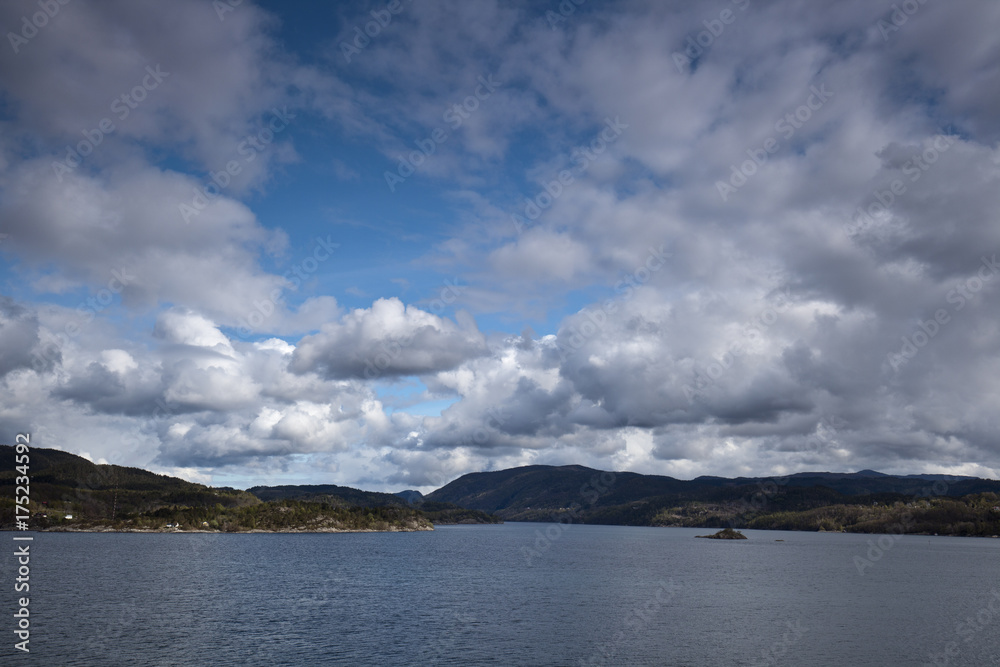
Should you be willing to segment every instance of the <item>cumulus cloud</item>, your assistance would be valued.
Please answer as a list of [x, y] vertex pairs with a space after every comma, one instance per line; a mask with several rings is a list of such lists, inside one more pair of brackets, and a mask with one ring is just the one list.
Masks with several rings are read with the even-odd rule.
[[[63, 8], [28, 43], [0, 57], [0, 89], [9, 101], [0, 185], [5, 241], [1, 249], [30, 273], [35, 289], [56, 294], [84, 287], [95, 292], [110, 287], [131, 307], [155, 308], [163, 304], [183, 304], [206, 313], [231, 326], [244, 326], [262, 302], [275, 301], [264, 331], [315, 329], [316, 314], [296, 313], [276, 295], [295, 288], [287, 277], [267, 273], [261, 264], [284, 253], [288, 244], [284, 230], [265, 228], [239, 199], [265, 187], [278, 165], [298, 160], [288, 127], [315, 107], [320, 96], [328, 107], [343, 93], [337, 81], [282, 54], [273, 39], [274, 17], [249, 3], [220, 21], [212, 5], [186, 0], [167, 8], [152, 2], [83, 3]], [[0, 8], [3, 24], [15, 25], [38, 10], [36, 3], [12, 2]]]
[[130, 345], [130, 350], [103, 347], [110, 333], [97, 325], [72, 338], [57, 338], [49, 328], [62, 323], [58, 313], [39, 315], [24, 305], [8, 304], [22, 319], [35, 322], [43, 337], [50, 337], [58, 352], [55, 368], [28, 364], [7, 374], [1, 385], [6, 400], [0, 418], [5, 424], [34, 412], [42, 440], [54, 444], [84, 442], [115, 429], [124, 429], [134, 436], [128, 447], [119, 441], [112, 450], [96, 447], [119, 461], [165, 469], [247, 465], [255, 459], [296, 454], [341, 452], [368, 439], [386, 438], [392, 424], [369, 389], [357, 383], [327, 381], [293, 374], [287, 370], [294, 348], [278, 338], [248, 344], [227, 338], [214, 322], [189, 310], [164, 311], [153, 328], [155, 339], [145, 346]]
[[370, 309], [357, 309], [346, 315], [339, 322], [324, 324], [319, 333], [303, 338], [296, 349], [291, 364], [292, 370], [299, 373], [313, 371], [330, 378], [356, 378], [373, 379], [383, 376], [421, 375], [454, 368], [464, 361], [482, 354], [485, 350], [485, 339], [468, 317], [460, 317], [459, 324], [405, 304], [395, 298], [377, 300]]
[[[196, 224], [186, 225], [177, 212], [177, 204], [189, 196], [191, 181], [185, 177], [148, 168], [108, 174], [102, 178], [74, 175], [65, 177], [62, 183], [51, 177], [44, 162], [27, 163], [2, 186], [7, 195], [2, 210], [12, 237], [8, 247], [38, 272], [36, 283], [41, 290], [59, 292], [84, 285], [111, 290], [131, 305], [148, 308], [164, 302], [185, 303], [235, 323], [254, 310], [253, 302], [288, 284], [283, 278], [259, 270], [257, 254], [285, 246], [284, 234], [263, 229], [246, 206], [232, 200], [220, 200], [202, 214]], [[51, 276], [58, 277], [60, 287], [52, 287]]]
[[[293, 53], [278, 40], [279, 20], [247, 1], [220, 21], [204, 2], [71, 4], [18, 53], [0, 56], [5, 111], [0, 138], [0, 244], [17, 297], [0, 299], [0, 428], [35, 424], [44, 436], [110, 460], [109, 441], [133, 464], [280, 483], [284, 479], [430, 488], [465, 472], [533, 463], [572, 463], [689, 477], [701, 474], [774, 474], [816, 468], [1000, 475], [998, 431], [1000, 192], [997, 8], [971, 2], [925, 4], [897, 30], [882, 25], [890, 11], [859, 0], [820, 6], [798, 0], [732, 4], [735, 20], [697, 53], [687, 47], [719, 9], [649, 1], [584, 7], [554, 26], [539, 11], [484, 2], [413, 5], [348, 64], [337, 46], [343, 34]], [[319, 266], [336, 245], [302, 202], [329, 196], [301, 172], [284, 197], [268, 188], [276, 172], [313, 159], [320, 175], [350, 180], [368, 215], [344, 237], [345, 264]], [[188, 223], [177, 210], [285, 105], [297, 117]], [[441, 128], [448, 133], [391, 198], [385, 198], [383, 175]], [[430, 269], [460, 276], [462, 312], [425, 305]], [[388, 245], [412, 249], [399, 271], [361, 282], [391, 262], [365, 244], [383, 217], [394, 232]], [[53, 169], [106, 116], [116, 125], [75, 168]], [[123, 119], [110, 107], [159, 65], [167, 73]], [[454, 126], [445, 116], [488, 76], [499, 84]], [[413, 393], [391, 404], [380, 399], [405, 376], [419, 376]], [[5, 3], [0, 18], [14, 26], [35, 4]], [[287, 272], [290, 246], [319, 237]], [[299, 127], [316, 145], [292, 142]], [[400, 284], [414, 303], [391, 297]]]
[[[166, 146], [197, 162], [203, 170], [217, 170], [233, 157], [240, 141], [253, 131], [274, 106], [289, 103], [288, 83], [301, 75], [286, 59], [274, 58], [276, 47], [267, 32], [274, 18], [249, 3], [220, 22], [212, 6], [192, 0], [181, 0], [168, 8], [151, 1], [86, 3], [66, 7], [27, 44], [0, 60], [4, 91], [18, 102], [13, 108], [20, 132], [30, 132], [51, 143], [54, 160], [65, 160], [67, 151], [89, 135], [95, 138], [92, 154], [83, 156], [81, 170], [112, 163], [138, 148]], [[39, 11], [36, 2], [6, 2], [0, 10], [3, 25], [20, 25], [22, 16]], [[267, 175], [267, 163], [278, 154], [268, 151], [247, 165], [237, 184], [251, 185]], [[98, 129], [105, 118], [114, 126], [110, 131]]]
[[33, 359], [31, 351], [39, 345], [38, 322], [37, 317], [26, 308], [7, 297], [0, 296], [0, 378], [17, 368], [30, 368]]

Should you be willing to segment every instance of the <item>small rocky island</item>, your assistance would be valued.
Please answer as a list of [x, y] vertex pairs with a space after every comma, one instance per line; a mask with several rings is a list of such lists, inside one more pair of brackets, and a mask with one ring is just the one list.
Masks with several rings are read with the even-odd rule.
[[730, 540], [734, 540], [747, 539], [747, 537], [740, 532], [730, 528], [725, 528], [712, 535], [700, 535], [695, 537], [700, 538]]

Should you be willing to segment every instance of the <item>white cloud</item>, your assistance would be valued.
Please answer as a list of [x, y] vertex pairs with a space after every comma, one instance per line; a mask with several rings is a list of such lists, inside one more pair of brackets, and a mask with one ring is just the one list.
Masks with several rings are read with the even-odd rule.
[[424, 374], [455, 367], [467, 359], [483, 354], [486, 340], [470, 320], [463, 320], [458, 324], [411, 306], [406, 306], [396, 298], [376, 300], [370, 309], [357, 309], [346, 315], [340, 321], [324, 324], [319, 333], [302, 338], [293, 356], [291, 367], [295, 372], [315, 371], [330, 378], [352, 378], [376, 379], [380, 377]]
[[[34, 425], [43, 442], [64, 443], [102, 458], [181, 472], [190, 478], [320, 481], [428, 488], [465, 472], [533, 463], [579, 463], [683, 476], [873, 467], [888, 472], [960, 471], [997, 474], [997, 375], [1000, 229], [996, 9], [977, 3], [929, 4], [885, 39], [875, 23], [888, 12], [860, 0], [824, 6], [790, 0], [748, 4], [691, 66], [678, 68], [674, 55], [718, 10], [650, 2], [588, 7], [552, 31], [541, 13], [493, 2], [414, 4], [348, 67], [335, 47], [326, 63], [303, 65], [276, 40], [276, 19], [247, 1], [220, 22], [205, 2], [72, 4], [20, 53], [0, 56], [6, 114], [0, 134], [0, 242], [16, 297], [0, 297], [0, 428]], [[294, 280], [285, 272], [290, 229], [321, 232], [298, 220], [298, 183], [285, 200], [268, 189], [277, 167], [323, 154], [321, 171], [365, 194], [378, 160], [412, 151], [487, 74], [501, 82], [408, 183], [357, 226], [357, 253], [368, 252], [364, 235], [381, 215], [402, 232], [393, 245], [433, 237], [437, 248], [411, 265], [460, 275], [463, 311], [452, 317], [389, 297], [346, 311], [334, 288], [354, 297], [397, 290], [328, 269]], [[286, 106], [313, 145], [296, 148], [283, 130], [214, 201], [186, 223], [178, 210], [273, 112]], [[52, 167], [158, 64], [168, 73], [71, 173]], [[627, 125], [524, 230], [510, 221], [597, 137], [609, 117]], [[420, 376], [427, 392], [382, 404], [378, 391], [410, 374]], [[438, 415], [411, 415], [397, 405], [416, 400], [455, 400]], [[382, 277], [419, 299], [428, 281], [403, 271]], [[16, 24], [33, 2], [3, 4], [0, 23]], [[440, 228], [416, 230], [426, 219], [451, 216]], [[336, 158], [324, 147], [344, 139]]]

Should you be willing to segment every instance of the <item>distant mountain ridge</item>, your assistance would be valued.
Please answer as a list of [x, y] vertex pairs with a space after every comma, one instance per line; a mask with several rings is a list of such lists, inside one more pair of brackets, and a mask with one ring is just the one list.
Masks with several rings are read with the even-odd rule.
[[933, 495], [959, 497], [972, 493], [1000, 492], [1000, 481], [964, 476], [921, 474], [894, 476], [871, 470], [863, 470], [855, 473], [803, 472], [780, 477], [730, 477], [703, 476], [690, 480], [681, 480], [666, 476], [597, 470], [577, 465], [555, 466], [531, 465], [497, 471], [468, 473], [424, 497], [428, 500], [452, 503], [466, 507], [510, 514], [522, 508], [566, 507], [575, 502], [601, 506], [639, 501], [652, 497], [670, 496], [715, 497], [719, 489], [773, 485], [790, 488], [825, 488], [844, 495], [894, 494], [909, 495]]
[[292, 500], [306, 502], [323, 502], [342, 507], [360, 506], [365, 507], [389, 507], [410, 508], [418, 510], [434, 524], [479, 523], [502, 523], [501, 519], [479, 510], [465, 508], [454, 504], [441, 502], [426, 502], [422, 494], [414, 489], [393, 494], [367, 491], [334, 485], [286, 485], [269, 487], [261, 486], [252, 487], [247, 491], [263, 501]]
[[339, 502], [357, 506], [372, 507], [403, 506], [407, 504], [405, 500], [394, 494], [365, 491], [349, 487], [334, 485], [284, 485], [280, 486], [258, 486], [250, 487], [247, 491], [264, 501], [288, 499], [316, 502], [324, 500], [331, 500], [335, 503]]
[[427, 502], [443, 502], [492, 513], [509, 521], [549, 521], [628, 525], [686, 525], [712, 527], [792, 527], [796, 529], [857, 530], [877, 533], [906, 517], [907, 508], [919, 508], [925, 520], [920, 530], [948, 534], [1000, 534], [1000, 481], [960, 476], [938, 475], [892, 476], [867, 469], [854, 473], [805, 472], [778, 477], [729, 478], [704, 476], [688, 481], [665, 476], [597, 470], [577, 465], [559, 466], [534, 465], [504, 470], [466, 474], [424, 497]]
[[[855, 473], [803, 472], [781, 477], [731, 478], [704, 476], [691, 480], [629, 472], [602, 471], [578, 465], [556, 466], [537, 465], [467, 474], [425, 496], [412, 489], [391, 494], [335, 485], [256, 486], [246, 491], [202, 485], [136, 468], [97, 464], [60, 450], [33, 448], [31, 455], [32, 512], [36, 521], [61, 523], [70, 514], [79, 523], [141, 526], [173, 524], [243, 527], [256, 524], [278, 528], [293, 509], [303, 521], [315, 515], [343, 525], [410, 521], [419, 515], [436, 523], [492, 523], [504, 519], [514, 521], [557, 521], [644, 526], [673, 525], [885, 531], [912, 509], [921, 511], [921, 522], [907, 532], [989, 535], [1000, 533], [1000, 481], [964, 476], [920, 474], [897, 476], [866, 469]], [[0, 458], [12, 464], [0, 469], [0, 487], [13, 487], [16, 477], [13, 447], [0, 445]], [[14, 526], [13, 488], [0, 499], [0, 525]]]

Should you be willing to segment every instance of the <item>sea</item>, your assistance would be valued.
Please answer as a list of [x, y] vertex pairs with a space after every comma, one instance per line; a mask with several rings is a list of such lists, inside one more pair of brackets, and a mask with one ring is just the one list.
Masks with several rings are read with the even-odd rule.
[[[765, 531], [745, 530], [746, 541], [694, 539], [708, 529], [509, 523], [502, 525], [440, 526], [429, 532], [304, 534], [1, 533], [9, 555], [0, 558], [4, 608], [0, 665], [377, 665], [522, 665], [791, 666], [1000, 665], [1000, 539]], [[13, 537], [30, 536], [30, 593], [14, 593], [17, 568]], [[16, 598], [29, 596], [30, 654], [16, 649]]]

